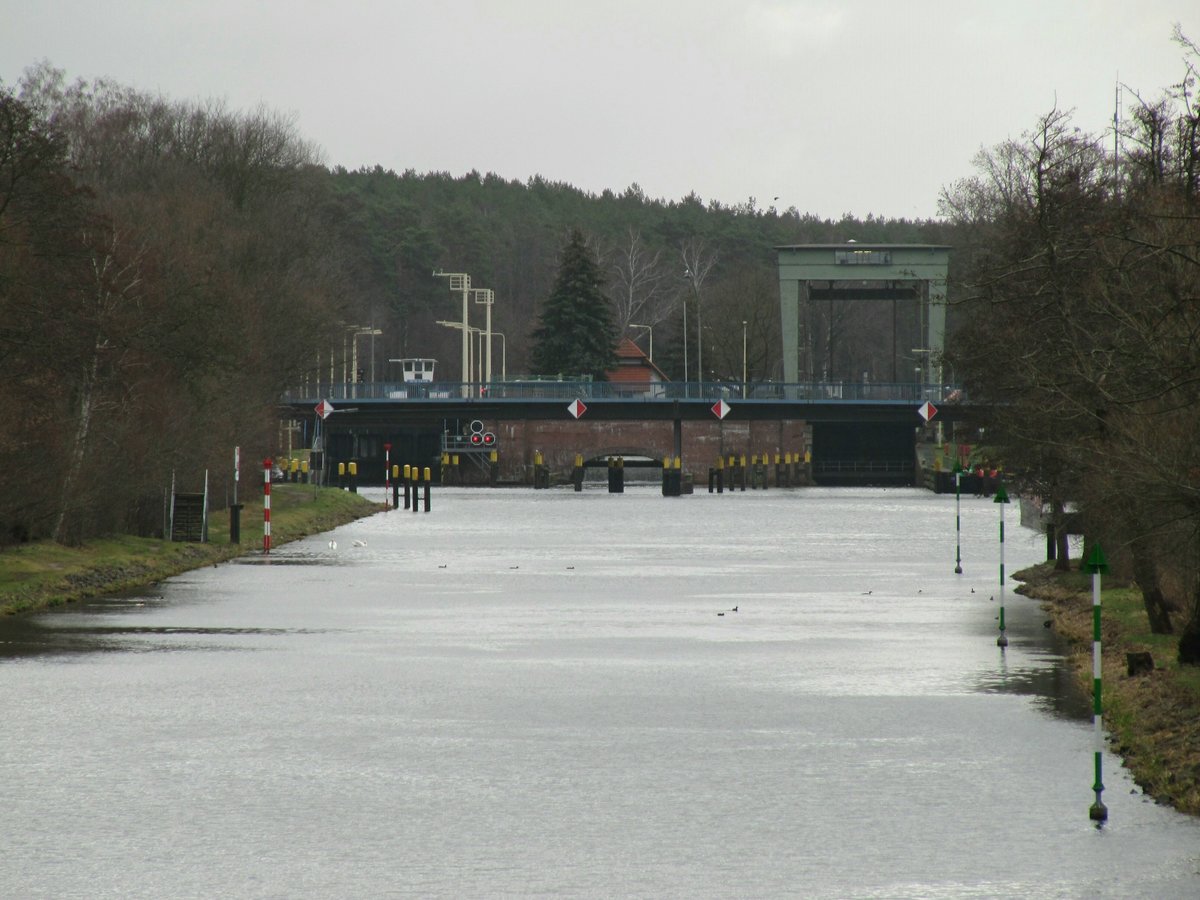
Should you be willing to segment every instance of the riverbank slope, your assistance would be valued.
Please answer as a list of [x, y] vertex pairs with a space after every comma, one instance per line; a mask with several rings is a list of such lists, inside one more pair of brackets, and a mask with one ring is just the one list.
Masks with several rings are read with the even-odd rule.
[[[93, 596], [141, 587], [186, 571], [261, 550], [263, 513], [262, 498], [247, 501], [241, 513], [241, 544], [229, 544], [229, 512], [211, 513], [208, 543], [182, 543], [120, 535], [87, 542], [79, 547], [65, 547], [51, 541], [33, 542], [0, 549], [0, 614], [8, 615], [59, 605]], [[271, 526], [273, 547], [359, 519], [383, 509], [382, 505], [345, 491], [298, 484], [276, 484], [272, 488]]]
[[[1104, 722], [1113, 752], [1121, 756], [1127, 769], [1146, 794], [1187, 814], [1200, 815], [1200, 668], [1179, 666], [1176, 659], [1176, 636], [1151, 634], [1139, 590], [1128, 586], [1106, 587], [1102, 578], [1102, 697]], [[1092, 690], [1092, 612], [1091, 575], [1077, 571], [1056, 572], [1051, 562], [1017, 572], [1013, 577], [1022, 583], [1017, 592], [1041, 601], [1055, 629], [1071, 641], [1070, 663], [1089, 697]], [[1154, 659], [1154, 671], [1134, 676], [1128, 675], [1127, 652], [1148, 651]]]

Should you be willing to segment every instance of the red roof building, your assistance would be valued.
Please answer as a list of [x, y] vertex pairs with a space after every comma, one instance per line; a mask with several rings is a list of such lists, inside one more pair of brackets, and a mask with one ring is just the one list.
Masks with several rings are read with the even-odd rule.
[[646, 355], [630, 338], [626, 337], [621, 340], [616, 349], [618, 360], [618, 366], [606, 373], [608, 380], [613, 385], [613, 390], [623, 396], [633, 396], [638, 395], [653, 396], [658, 392], [654, 386], [671, 380]]

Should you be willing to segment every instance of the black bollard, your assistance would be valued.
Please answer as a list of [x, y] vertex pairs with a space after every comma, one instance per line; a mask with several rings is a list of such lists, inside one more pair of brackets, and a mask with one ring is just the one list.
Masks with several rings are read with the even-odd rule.
[[431, 470], [427, 466], [424, 471], [424, 512], [429, 514], [431, 506]]
[[230, 510], [230, 543], [235, 544], [240, 544], [240, 512], [243, 508], [243, 504], [231, 504], [229, 508]]
[[419, 499], [420, 471], [419, 467], [414, 465], [411, 469], [412, 499], [411, 508], [414, 513], [418, 512], [419, 508]]

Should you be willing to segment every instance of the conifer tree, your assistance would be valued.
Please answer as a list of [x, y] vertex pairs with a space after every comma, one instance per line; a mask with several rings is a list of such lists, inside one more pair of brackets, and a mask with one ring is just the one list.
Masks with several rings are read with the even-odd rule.
[[561, 254], [558, 271], [552, 291], [541, 312], [538, 328], [534, 332], [533, 364], [539, 374], [591, 375], [594, 380], [606, 380], [606, 373], [617, 365], [615, 350], [617, 339], [611, 305], [603, 292], [603, 280], [597, 260], [586, 245], [582, 232], [575, 228]]

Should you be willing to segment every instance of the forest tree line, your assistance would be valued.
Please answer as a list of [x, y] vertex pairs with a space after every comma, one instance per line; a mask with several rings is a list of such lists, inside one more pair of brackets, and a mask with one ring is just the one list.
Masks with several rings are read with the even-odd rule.
[[[747, 202], [729, 207], [691, 195], [675, 202], [649, 198], [636, 186], [595, 195], [535, 176], [522, 183], [489, 175], [330, 169], [291, 119], [265, 108], [235, 112], [219, 102], [178, 101], [105, 80], [70, 82], [62, 71], [42, 62], [0, 93], [0, 374], [7, 427], [0, 449], [0, 543], [48, 537], [71, 543], [107, 532], [162, 533], [165, 492], [174, 480], [181, 490], [198, 490], [207, 470], [216, 498], [231, 494], [233, 447], [241, 447], [244, 466], [283, 448], [276, 403], [288, 388], [346, 378], [348, 358], [380, 381], [400, 378], [388, 359], [415, 356], [440, 359], [442, 376], [456, 380], [461, 334], [435, 323], [461, 317], [460, 300], [433, 271], [469, 272], [475, 285], [495, 291], [493, 329], [504, 334], [508, 373], [531, 372], [535, 328], [572, 232], [579, 228], [595, 257], [617, 331], [648, 347], [652, 328], [655, 362], [673, 377], [683, 378], [682, 322], [688, 307], [689, 378], [696, 380], [701, 341], [706, 379], [741, 377], [741, 321], [747, 321], [747, 359], [752, 378], [778, 377], [780, 351], [774, 245], [806, 242], [943, 240], [947, 228], [939, 223], [845, 218], [836, 222]], [[353, 331], [378, 331], [370, 346]]]

